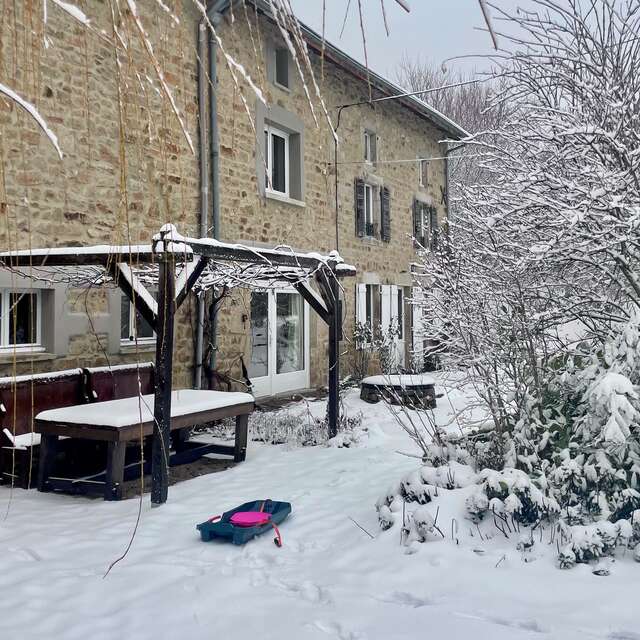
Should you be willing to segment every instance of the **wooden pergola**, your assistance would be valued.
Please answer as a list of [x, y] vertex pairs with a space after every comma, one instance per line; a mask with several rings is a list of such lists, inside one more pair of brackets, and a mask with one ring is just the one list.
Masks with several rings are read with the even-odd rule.
[[[173, 225], [167, 224], [155, 235], [151, 245], [66, 247], [12, 251], [0, 253], [0, 265], [10, 269], [20, 269], [23, 275], [25, 269], [62, 267], [68, 269], [87, 267], [99, 267], [109, 274], [156, 333], [154, 426], [152, 450], [152, 479], [151, 502], [157, 505], [166, 502], [168, 493], [168, 454], [170, 447], [170, 428], [175, 312], [186, 299], [207, 267], [211, 270], [220, 262], [243, 263], [260, 267], [260, 284], [283, 282], [292, 285], [329, 328], [328, 385], [329, 390], [328, 417], [330, 437], [336, 435], [339, 419], [339, 344], [341, 323], [339, 297], [339, 279], [356, 275], [355, 268], [345, 264], [336, 252], [325, 256], [315, 253], [300, 253], [289, 249], [253, 247], [223, 242], [208, 238], [186, 238], [180, 235]], [[158, 295], [157, 302], [135, 273], [135, 268], [142, 265], [158, 265]], [[176, 265], [183, 267], [177, 276]], [[317, 291], [311, 286], [312, 280], [316, 283]]]

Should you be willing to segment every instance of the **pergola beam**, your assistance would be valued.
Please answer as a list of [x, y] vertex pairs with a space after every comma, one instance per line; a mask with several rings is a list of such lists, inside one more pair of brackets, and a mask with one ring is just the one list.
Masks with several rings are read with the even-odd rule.
[[[157, 255], [153, 253], [151, 245], [123, 245], [119, 246], [97, 245], [85, 247], [70, 247], [24, 250], [0, 253], [0, 262], [9, 268], [51, 267], [101, 266], [106, 268], [113, 263], [126, 262], [132, 265], [153, 263], [157, 262]], [[186, 260], [192, 259], [192, 254], [182, 254], [181, 259]]]

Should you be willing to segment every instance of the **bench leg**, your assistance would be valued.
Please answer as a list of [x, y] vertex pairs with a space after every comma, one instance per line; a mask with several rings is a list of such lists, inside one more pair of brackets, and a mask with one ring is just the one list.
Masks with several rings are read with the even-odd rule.
[[185, 444], [188, 440], [190, 435], [190, 428], [183, 428], [185, 429], [180, 429], [171, 433], [172, 448], [178, 453], [185, 449]]
[[245, 414], [236, 416], [235, 440], [234, 455], [234, 461], [239, 462], [244, 461], [246, 457], [246, 453], [248, 434], [248, 414]]
[[122, 488], [124, 476], [124, 469], [126, 446], [126, 442], [108, 442], [107, 464], [104, 493], [104, 500], [119, 500], [122, 496]]
[[46, 491], [49, 477], [52, 473], [57, 452], [58, 439], [58, 435], [41, 434], [39, 469], [38, 476], [38, 491]]

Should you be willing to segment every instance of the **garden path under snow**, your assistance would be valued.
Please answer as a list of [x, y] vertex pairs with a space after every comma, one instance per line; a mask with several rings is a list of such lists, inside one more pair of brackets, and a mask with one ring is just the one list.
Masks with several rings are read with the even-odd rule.
[[[419, 544], [412, 555], [399, 542], [399, 526], [380, 532], [374, 502], [393, 484], [420, 465], [418, 460], [396, 453], [413, 450], [384, 405], [364, 405], [353, 390], [345, 398], [348, 412], [362, 411], [371, 435], [363, 446], [346, 449], [315, 447], [294, 449], [250, 443], [247, 461], [227, 471], [199, 477], [171, 487], [168, 504], [152, 510], [145, 495], [140, 526], [129, 554], [103, 579], [106, 568], [125, 549], [136, 519], [138, 500], [109, 502], [0, 487], [0, 638], [94, 640], [163, 638], [253, 640], [337, 639], [342, 640], [396, 640], [424, 638], [514, 640], [529, 638], [640, 640], [640, 609], [636, 604], [640, 567], [628, 557], [617, 560], [608, 577], [596, 577], [585, 564], [565, 572], [554, 567], [555, 552], [542, 552], [534, 562], [524, 563], [512, 540], [499, 539], [491, 522], [480, 525], [493, 539], [481, 541], [463, 514], [468, 489], [445, 491], [427, 508], [439, 511], [438, 522], [447, 539]], [[194, 525], [241, 502], [268, 497], [292, 502], [293, 514], [281, 527], [285, 545], [279, 550], [268, 533], [242, 547], [200, 540]], [[445, 423], [452, 406], [443, 397], [435, 414]], [[451, 540], [452, 517], [459, 521], [458, 545]], [[454, 407], [466, 399], [458, 391], [451, 394]], [[349, 519], [353, 518], [376, 537], [372, 539]], [[322, 413], [321, 402], [312, 411]]]

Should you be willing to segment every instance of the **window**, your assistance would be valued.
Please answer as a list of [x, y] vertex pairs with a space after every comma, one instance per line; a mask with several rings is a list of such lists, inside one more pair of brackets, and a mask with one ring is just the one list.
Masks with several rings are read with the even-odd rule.
[[381, 289], [379, 285], [366, 285], [365, 322], [373, 332], [381, 322]]
[[425, 203], [414, 199], [413, 208], [414, 237], [417, 243], [426, 249], [434, 251], [437, 247], [438, 221], [436, 208]]
[[365, 130], [364, 135], [364, 159], [366, 162], [373, 163], [377, 161], [376, 152], [376, 134], [370, 131]]
[[121, 299], [121, 331], [120, 335], [122, 344], [132, 344], [137, 338], [138, 343], [151, 343], [155, 342], [155, 335], [153, 330], [149, 323], [144, 319], [139, 310], [134, 311], [134, 306], [131, 302], [128, 297], [124, 296]]
[[42, 306], [41, 299], [41, 292], [32, 290], [6, 290], [0, 290], [0, 349], [11, 349], [36, 350], [41, 349]]
[[275, 84], [287, 89], [289, 89], [289, 51], [285, 48], [276, 48], [274, 56], [275, 54], [274, 76]]
[[404, 336], [404, 293], [402, 288], [398, 286], [397, 293], [397, 311], [398, 339], [402, 340]]
[[265, 147], [266, 151], [265, 155], [266, 169], [265, 183], [267, 191], [274, 192], [289, 197], [289, 134], [273, 127], [269, 126], [265, 128]]
[[373, 237], [376, 235], [373, 214], [374, 210], [373, 199], [373, 187], [368, 184], [364, 184], [364, 208], [365, 230], [365, 235]]
[[419, 166], [419, 186], [427, 188], [428, 184], [428, 168], [429, 164], [428, 160], [422, 159], [418, 162]]

